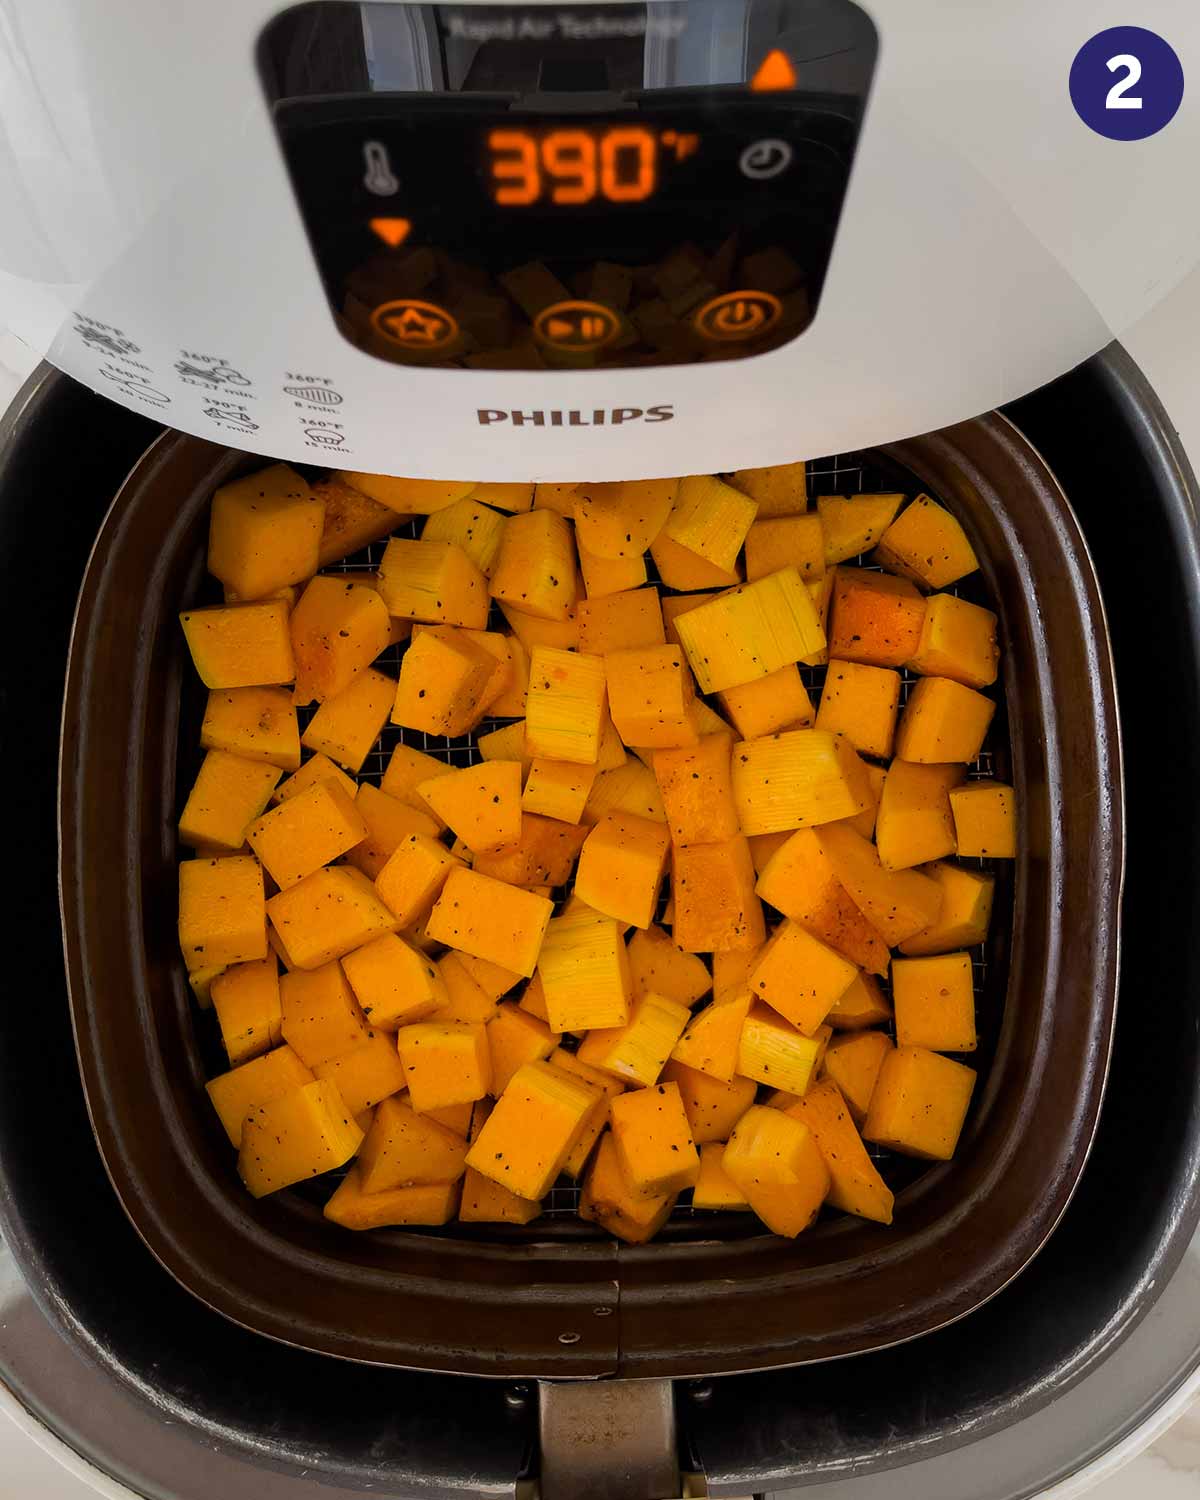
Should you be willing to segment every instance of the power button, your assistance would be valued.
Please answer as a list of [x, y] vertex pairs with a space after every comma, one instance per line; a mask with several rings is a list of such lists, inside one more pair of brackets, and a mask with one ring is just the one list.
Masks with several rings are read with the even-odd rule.
[[740, 342], [762, 336], [778, 322], [782, 312], [782, 305], [778, 297], [763, 291], [742, 290], [722, 294], [703, 304], [693, 316], [693, 327], [703, 338], [723, 342]]

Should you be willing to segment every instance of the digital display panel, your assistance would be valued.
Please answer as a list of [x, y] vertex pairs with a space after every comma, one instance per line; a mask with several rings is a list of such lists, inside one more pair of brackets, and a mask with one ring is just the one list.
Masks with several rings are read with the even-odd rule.
[[815, 312], [836, 232], [875, 56], [874, 28], [851, 0], [759, 0], [554, 8], [352, 4], [323, 1], [284, 12], [263, 35], [259, 62], [290, 175], [333, 315], [345, 337], [376, 357], [414, 365], [502, 369], [656, 365], [735, 358], [767, 351], [802, 333]]

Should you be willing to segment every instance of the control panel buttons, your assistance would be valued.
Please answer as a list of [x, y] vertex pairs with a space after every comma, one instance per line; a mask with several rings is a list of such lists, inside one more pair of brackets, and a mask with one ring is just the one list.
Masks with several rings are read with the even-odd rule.
[[399, 190], [400, 184], [392, 170], [387, 148], [381, 141], [369, 140], [363, 144], [363, 157], [365, 170], [362, 181], [365, 188], [374, 195], [384, 197], [393, 195]]
[[742, 290], [722, 294], [703, 304], [693, 316], [693, 326], [698, 334], [705, 339], [729, 343], [746, 341], [762, 336], [775, 326], [783, 313], [780, 299], [769, 292]]
[[768, 138], [754, 142], [743, 150], [739, 158], [739, 168], [743, 175], [752, 180], [770, 180], [786, 170], [793, 160], [793, 148], [787, 141], [777, 138]]
[[447, 310], [433, 303], [411, 298], [388, 301], [377, 306], [371, 314], [371, 326], [383, 338], [410, 352], [436, 353], [454, 344], [459, 334], [459, 323]]
[[407, 238], [411, 230], [411, 221], [402, 217], [376, 217], [369, 220], [369, 226], [375, 235], [390, 248], [398, 248]]
[[621, 326], [619, 317], [609, 308], [599, 303], [581, 300], [558, 302], [542, 310], [534, 319], [534, 332], [539, 341], [554, 349], [578, 353], [592, 352], [602, 348], [618, 336]]

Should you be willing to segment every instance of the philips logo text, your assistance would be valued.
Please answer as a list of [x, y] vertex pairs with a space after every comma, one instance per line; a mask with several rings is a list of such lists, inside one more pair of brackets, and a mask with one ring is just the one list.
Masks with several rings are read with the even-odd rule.
[[567, 410], [525, 410], [477, 409], [477, 422], [484, 426], [502, 423], [520, 427], [526, 426], [547, 427], [618, 426], [635, 421], [658, 422], [673, 420], [674, 414], [673, 405], [665, 404], [647, 408], [623, 407], [585, 411], [575, 409]]

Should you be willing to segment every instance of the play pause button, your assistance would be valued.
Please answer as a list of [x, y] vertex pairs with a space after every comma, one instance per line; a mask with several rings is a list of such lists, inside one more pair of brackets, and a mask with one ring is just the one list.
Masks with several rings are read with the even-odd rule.
[[535, 319], [534, 330], [539, 340], [548, 346], [566, 351], [585, 352], [598, 350], [616, 337], [620, 330], [619, 319], [613, 311], [601, 304], [585, 301], [569, 301], [555, 304], [543, 310]]

